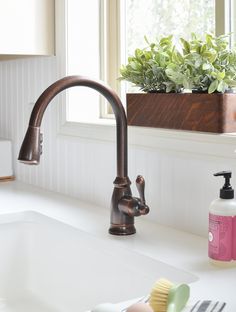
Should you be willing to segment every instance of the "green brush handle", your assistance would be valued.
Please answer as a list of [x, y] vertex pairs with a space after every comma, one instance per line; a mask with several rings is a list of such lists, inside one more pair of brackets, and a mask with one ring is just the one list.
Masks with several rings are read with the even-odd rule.
[[168, 305], [167, 312], [178, 312], [176, 309], [176, 307], [174, 303], [172, 303]]
[[190, 292], [189, 286], [185, 284], [181, 284], [179, 285], [175, 285], [171, 288], [168, 296], [167, 307], [167, 312], [181, 312], [182, 310], [185, 306], [189, 298]]

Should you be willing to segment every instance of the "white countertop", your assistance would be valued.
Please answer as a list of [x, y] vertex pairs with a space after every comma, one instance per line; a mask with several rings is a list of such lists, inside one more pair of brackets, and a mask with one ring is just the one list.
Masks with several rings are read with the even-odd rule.
[[227, 305], [224, 312], [236, 312], [236, 298], [235, 294], [236, 284], [236, 267], [232, 268], [220, 268], [209, 263], [207, 255], [207, 239], [198, 236], [183, 232], [148, 221], [143, 217], [136, 218], [136, 227], [137, 233], [134, 235], [123, 237], [112, 236], [108, 234], [110, 212], [109, 207], [105, 208], [98, 207], [81, 201], [15, 181], [16, 182], [4, 182], [0, 183], [0, 214], [12, 213], [29, 210], [38, 212], [66, 223], [90, 233], [113, 240], [114, 243], [121, 244], [133, 250], [164, 262], [168, 264], [189, 272], [197, 276], [198, 280], [190, 285], [191, 291], [191, 301], [204, 300], [225, 301]]

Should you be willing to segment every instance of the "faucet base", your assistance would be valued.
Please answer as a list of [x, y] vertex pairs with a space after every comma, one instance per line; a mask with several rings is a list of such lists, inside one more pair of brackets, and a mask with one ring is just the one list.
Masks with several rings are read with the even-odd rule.
[[116, 224], [111, 224], [111, 225], [109, 229], [109, 233], [113, 235], [117, 235], [122, 236], [131, 235], [136, 233], [136, 230], [134, 224], [126, 224], [122, 225]]

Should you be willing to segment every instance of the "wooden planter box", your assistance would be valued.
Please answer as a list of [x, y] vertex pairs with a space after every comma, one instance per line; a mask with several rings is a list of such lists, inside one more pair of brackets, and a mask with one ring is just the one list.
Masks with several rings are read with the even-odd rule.
[[212, 94], [198, 93], [189, 93], [181, 94], [172, 93], [168, 94], [164, 93], [129, 93], [127, 96], [127, 113], [128, 125], [160, 128], [186, 130], [219, 133], [225, 133], [236, 132], [236, 94], [227, 93], [223, 94], [216, 93]]

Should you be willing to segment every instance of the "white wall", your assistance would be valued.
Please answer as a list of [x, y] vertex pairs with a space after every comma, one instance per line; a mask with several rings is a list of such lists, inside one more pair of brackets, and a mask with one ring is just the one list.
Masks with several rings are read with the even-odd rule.
[[[59, 119], [58, 97], [54, 99], [45, 115], [42, 129], [44, 134], [43, 154], [40, 166], [28, 166], [21, 164], [17, 161], [18, 151], [26, 129], [32, 105], [47, 86], [59, 78], [59, 66], [57, 57], [36, 57], [0, 62], [0, 137], [11, 139], [13, 143], [14, 168], [17, 179], [47, 189], [66, 194], [109, 208], [112, 189], [112, 183], [115, 177], [115, 146], [114, 142], [89, 140], [77, 137], [60, 136], [57, 131]], [[154, 131], [155, 136], [149, 138], [152, 148], [145, 144], [145, 138], [141, 138], [146, 129], [139, 129], [138, 133], [131, 130], [131, 142], [136, 144], [129, 146], [129, 175], [133, 182], [132, 186], [135, 190], [134, 180], [137, 174], [143, 174], [146, 180], [146, 195], [147, 201], [151, 208], [151, 212], [148, 218], [171, 226], [202, 235], [207, 235], [207, 211], [210, 201], [218, 196], [218, 190], [223, 181], [213, 177], [213, 173], [219, 170], [232, 169], [236, 175], [236, 162], [234, 150], [236, 146], [236, 139], [231, 138], [224, 144], [218, 144], [218, 137], [213, 136], [213, 141], [200, 139], [193, 143], [184, 136], [178, 141], [175, 136], [169, 137]]]

